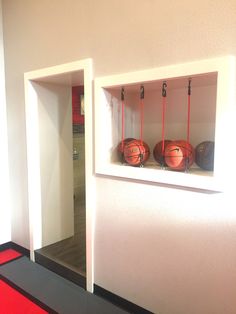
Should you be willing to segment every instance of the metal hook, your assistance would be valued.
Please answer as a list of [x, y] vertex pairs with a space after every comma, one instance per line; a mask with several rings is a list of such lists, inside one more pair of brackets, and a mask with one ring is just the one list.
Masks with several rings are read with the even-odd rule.
[[124, 87], [122, 87], [121, 92], [121, 100], [124, 101]]
[[140, 99], [144, 99], [144, 87], [145, 86], [141, 85], [140, 90]]
[[189, 78], [188, 85], [188, 95], [191, 95], [191, 78]]
[[162, 85], [162, 97], [166, 97], [166, 96], [167, 92], [166, 94], [167, 83], [164, 81]]

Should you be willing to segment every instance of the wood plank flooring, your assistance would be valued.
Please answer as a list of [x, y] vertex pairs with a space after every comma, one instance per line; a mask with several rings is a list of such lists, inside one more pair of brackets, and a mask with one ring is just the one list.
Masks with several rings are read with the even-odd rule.
[[64, 266], [86, 277], [86, 223], [85, 197], [79, 195], [74, 200], [74, 227], [75, 233], [73, 237], [66, 239], [56, 243], [50, 245], [37, 250], [37, 253], [41, 254]]

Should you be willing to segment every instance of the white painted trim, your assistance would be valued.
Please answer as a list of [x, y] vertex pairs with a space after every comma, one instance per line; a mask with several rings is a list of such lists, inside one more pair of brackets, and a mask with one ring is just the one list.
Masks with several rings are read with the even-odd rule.
[[92, 59], [84, 59], [82, 60], [76, 61], [60, 65], [58, 65], [42, 69], [32, 71], [28, 72], [25, 73], [25, 77], [29, 80], [36, 80], [48, 78], [59, 75], [68, 74], [69, 74], [82, 70], [87, 71], [85, 72], [89, 71], [89, 63], [93, 64], [92, 63]]
[[86, 171], [86, 268], [87, 290], [93, 293], [94, 271], [94, 221], [95, 199], [95, 182], [93, 166], [93, 122], [92, 91], [92, 82], [93, 78], [92, 67], [92, 59], [85, 59], [78, 61], [69, 63], [29, 72], [24, 74], [25, 86], [26, 131], [27, 135], [28, 179], [29, 218], [30, 230], [30, 245], [31, 259], [34, 259], [34, 250], [42, 247], [42, 235], [41, 194], [40, 181], [41, 183], [40, 172], [39, 145], [39, 136], [37, 95], [33, 87], [33, 81], [42, 80], [50, 81], [53, 77], [75, 73], [79, 71], [83, 71], [85, 96], [84, 100], [85, 104], [85, 141]]
[[42, 226], [41, 203], [41, 194], [40, 163], [39, 140], [38, 111], [37, 96], [35, 91], [30, 80], [29, 81], [25, 75], [25, 103], [26, 125], [27, 154], [28, 178], [28, 195], [29, 217], [30, 245], [30, 249], [31, 259], [35, 260], [34, 259], [34, 250], [40, 248], [42, 245]]
[[87, 290], [93, 293], [94, 277], [94, 221], [95, 217], [96, 195], [95, 181], [94, 166], [94, 143], [93, 134], [94, 130], [93, 103], [93, 96], [92, 89], [91, 80], [93, 76], [92, 69], [92, 64], [88, 63], [84, 70], [84, 92], [85, 114], [85, 157], [86, 165], [85, 163], [86, 171], [86, 272]]

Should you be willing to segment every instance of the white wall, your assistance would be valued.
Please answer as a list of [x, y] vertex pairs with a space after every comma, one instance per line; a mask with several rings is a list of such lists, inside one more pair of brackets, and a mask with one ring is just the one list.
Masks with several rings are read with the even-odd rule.
[[0, 0], [0, 145], [1, 149], [0, 156], [0, 189], [1, 193], [0, 208], [0, 244], [7, 242], [11, 240], [11, 223], [9, 195], [9, 179], [8, 156], [7, 129], [6, 103], [5, 82], [5, 77], [4, 54], [3, 40], [2, 21], [2, 4]]
[[[165, 2], [149, 0], [138, 3], [134, 0], [109, 1], [105, 0], [99, 1], [99, 5], [93, 0], [82, 1], [74, 0], [44, 0], [40, 1], [26, 0], [4, 0], [3, 5], [6, 58], [6, 71], [8, 122], [11, 176], [11, 197], [13, 202], [12, 239], [23, 246], [29, 247], [27, 199], [25, 129], [23, 73], [27, 71], [90, 57], [94, 59], [94, 76], [118, 73], [231, 54], [236, 55], [236, 0], [196, 1], [190, 3], [186, 0]], [[236, 276], [234, 263], [236, 256], [236, 218], [235, 203], [231, 202], [230, 194], [206, 194], [154, 185], [102, 177], [97, 177], [97, 199], [95, 245], [95, 283], [127, 299], [156, 313], [169, 314], [221, 313], [234, 314], [236, 306]]]
[[[8, 70], [7, 59], [15, 56], [19, 53], [18, 49], [11, 52], [7, 49], [5, 49], [5, 44], [7, 35], [5, 33], [6, 28], [8, 28], [4, 22], [4, 3], [2, 0], [2, 6], [4, 37], [4, 51], [6, 75], [5, 78], [6, 82], [7, 104], [7, 123], [9, 155], [9, 172], [10, 188], [11, 218], [11, 240], [25, 247], [29, 247], [29, 234], [28, 203], [26, 196], [27, 194], [27, 179], [26, 175], [27, 171], [26, 162], [26, 148], [25, 125], [24, 98], [24, 86], [23, 73], [17, 72], [17, 66], [15, 68], [14, 62], [12, 65], [14, 80], [11, 76], [7, 75]], [[16, 64], [19, 66], [18, 60]]]

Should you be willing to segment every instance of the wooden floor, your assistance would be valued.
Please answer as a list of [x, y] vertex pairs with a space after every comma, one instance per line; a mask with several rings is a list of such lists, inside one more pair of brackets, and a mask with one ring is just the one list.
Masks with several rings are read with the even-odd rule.
[[85, 197], [79, 197], [75, 198], [74, 203], [74, 227], [75, 233], [73, 237], [64, 240], [37, 250], [38, 253], [53, 260], [53, 261], [62, 265], [86, 277], [86, 227], [85, 203]]

